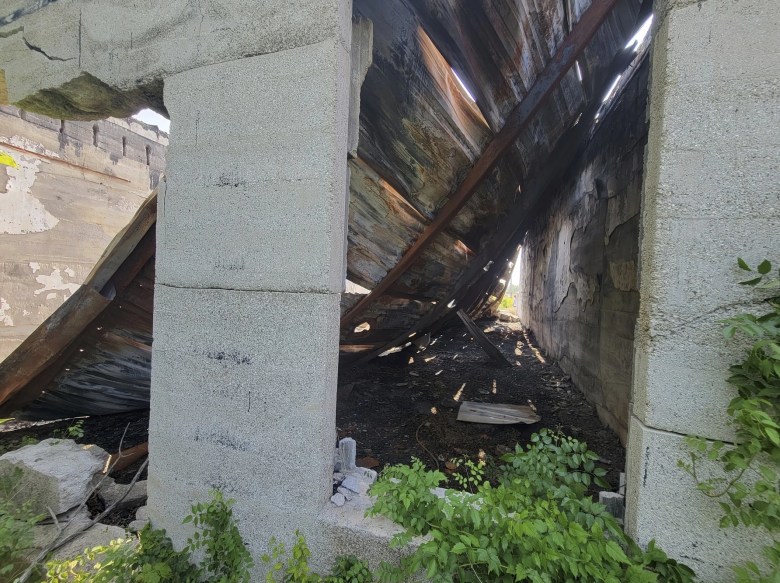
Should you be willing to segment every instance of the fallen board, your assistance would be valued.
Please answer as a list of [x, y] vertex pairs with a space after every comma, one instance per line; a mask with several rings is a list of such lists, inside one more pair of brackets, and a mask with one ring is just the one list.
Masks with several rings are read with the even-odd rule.
[[459, 409], [457, 421], [492, 424], [512, 424], [519, 423], [532, 424], [540, 421], [541, 418], [532, 407], [527, 406], [504, 404], [492, 404], [472, 402], [463, 402]]
[[512, 363], [507, 358], [491, 340], [486, 335], [478, 325], [468, 316], [464, 310], [460, 309], [456, 312], [458, 316], [480, 346], [493, 361], [500, 366], [511, 367]]

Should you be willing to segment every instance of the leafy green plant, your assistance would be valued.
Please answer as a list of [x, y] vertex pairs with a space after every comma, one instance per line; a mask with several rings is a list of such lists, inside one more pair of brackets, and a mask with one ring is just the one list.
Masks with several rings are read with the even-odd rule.
[[303, 535], [297, 530], [295, 534], [296, 539], [289, 555], [284, 544], [273, 537], [269, 545], [269, 552], [262, 556], [262, 560], [269, 568], [266, 578], [266, 583], [371, 583], [375, 580], [367, 564], [353, 556], [339, 557], [331, 575], [323, 576], [312, 572], [309, 565], [309, 561], [311, 553]]
[[34, 514], [29, 502], [20, 504], [19, 500], [20, 484], [22, 476], [22, 469], [18, 469], [0, 478], [0, 581], [12, 581], [26, 569], [30, 561], [29, 555], [33, 548], [34, 539], [33, 534], [33, 527], [44, 516]]
[[[780, 289], [780, 274], [772, 275], [772, 264], [767, 260], [760, 263], [754, 271], [743, 259], [738, 259], [738, 266], [751, 274], [751, 278], [739, 284], [759, 290], [770, 290], [764, 314], [742, 313], [724, 321], [724, 335], [728, 340], [739, 336], [749, 339], [751, 343], [742, 361], [731, 366], [728, 381], [739, 393], [730, 402], [727, 410], [736, 435], [736, 445], [727, 445], [720, 441], [709, 442], [699, 437], [688, 438], [691, 459], [678, 462], [695, 480], [700, 491], [707, 496], [719, 500], [723, 515], [720, 522], [721, 527], [735, 527], [741, 525], [763, 529], [773, 536], [774, 542], [763, 550], [771, 570], [766, 574], [753, 562], [735, 568], [738, 582], [777, 583], [780, 579], [780, 482], [778, 471], [780, 460], [780, 335], [780, 294], [772, 291]], [[701, 476], [701, 465], [706, 459], [720, 469], [713, 475]]]
[[[73, 559], [65, 561], [52, 561], [47, 564], [46, 582], [96, 583], [245, 583], [249, 581], [252, 559], [244, 545], [232, 514], [232, 500], [227, 500], [216, 490], [208, 503], [195, 504], [190, 515], [183, 522], [193, 524], [197, 529], [182, 551], [176, 551], [164, 531], [145, 526], [136, 539], [129, 538], [112, 541], [109, 545], [90, 549]], [[193, 553], [202, 552], [203, 558], [200, 567], [192, 564]]]
[[66, 432], [67, 436], [73, 439], [80, 439], [84, 437], [84, 420], [78, 420], [71, 425], [66, 428]]
[[203, 549], [205, 556], [202, 566], [209, 581], [217, 583], [248, 583], [254, 560], [244, 544], [232, 513], [233, 500], [226, 500], [220, 491], [214, 491], [210, 502], [195, 504], [192, 508], [192, 514], [184, 519], [184, 523], [191, 522], [198, 529], [188, 541], [186, 549], [191, 555]]
[[200, 581], [198, 569], [190, 563], [190, 555], [185, 551], [176, 552], [171, 542], [162, 530], [154, 530], [148, 525], [139, 532], [137, 540], [129, 538], [111, 541], [109, 545], [92, 548], [71, 560], [51, 561], [47, 564], [46, 582], [95, 583], [154, 583], [171, 582], [194, 583]]
[[83, 438], [85, 434], [84, 427], [84, 420], [81, 419], [62, 429], [58, 429], [53, 432], [53, 437], [63, 439], [67, 438], [72, 439], [79, 439]]
[[406, 529], [392, 541], [395, 546], [408, 544], [414, 536], [427, 536], [414, 553], [401, 561], [400, 568], [383, 564], [378, 574], [381, 581], [401, 583], [421, 573], [434, 582], [508, 582], [561, 583], [570, 581], [608, 583], [693, 582], [693, 571], [670, 559], [652, 543], [644, 552], [624, 534], [620, 526], [604, 507], [586, 496], [587, 487], [604, 474], [595, 464], [597, 457], [585, 444], [555, 432], [541, 430], [526, 449], [519, 445], [514, 452], [503, 456], [497, 487], [481, 479], [479, 464], [475, 465], [474, 481], [465, 482], [471, 491], [448, 491], [442, 499], [431, 490], [446, 480], [442, 472], [428, 471], [418, 459], [409, 466], [388, 467], [370, 491], [378, 499], [368, 513], [386, 515]]

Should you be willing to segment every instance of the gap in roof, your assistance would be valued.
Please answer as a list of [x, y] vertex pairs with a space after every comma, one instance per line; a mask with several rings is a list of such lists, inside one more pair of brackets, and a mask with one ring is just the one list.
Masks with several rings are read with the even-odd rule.
[[170, 132], [170, 120], [150, 109], [144, 109], [132, 116], [132, 117], [146, 124], [156, 126], [162, 131], [168, 133]]
[[457, 73], [452, 67], [451, 71], [455, 78], [458, 82], [461, 88], [465, 94], [471, 101], [471, 102], [476, 103], [475, 99], [467, 87]]
[[644, 42], [648, 35], [655, 15], [651, 14], [639, 28], [633, 37], [629, 41], [625, 48], [630, 48], [633, 46], [635, 51], [638, 51]]

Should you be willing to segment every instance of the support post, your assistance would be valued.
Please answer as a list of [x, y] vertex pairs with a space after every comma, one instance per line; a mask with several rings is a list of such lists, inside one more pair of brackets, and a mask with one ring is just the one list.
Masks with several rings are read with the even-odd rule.
[[153, 525], [164, 528], [179, 546], [190, 532], [181, 523], [193, 501], [204, 501], [215, 487], [236, 501], [234, 509], [242, 534], [258, 565], [271, 536], [288, 541], [299, 528], [314, 549], [314, 565], [331, 558], [316, 554], [328, 543], [314, 522], [332, 493], [338, 348], [339, 300], [345, 278], [347, 124], [350, 66], [351, 1], [339, 0], [322, 4], [312, 27], [332, 27], [332, 33], [313, 43], [183, 71], [165, 79], [165, 103], [172, 125], [167, 174], [159, 205], [150, 432], [149, 506]]
[[640, 263], [640, 309], [636, 332], [632, 405], [628, 443], [626, 528], [643, 545], [654, 539], [666, 552], [694, 568], [700, 580], [715, 583], [735, 580], [730, 566], [760, 559], [761, 547], [769, 541], [761, 529], [719, 528], [719, 501], [706, 498], [676, 462], [689, 459], [684, 437], [689, 434], [732, 442], [726, 409], [735, 392], [726, 382], [729, 365], [743, 358], [745, 346], [723, 339], [720, 321], [734, 314], [757, 309], [751, 290], [735, 284], [741, 276], [735, 262], [739, 255], [754, 265], [764, 258], [775, 260], [780, 244], [780, 197], [777, 180], [777, 10], [762, 0], [668, 0], [655, 7], [658, 26], [654, 39], [650, 94], [650, 121], [642, 205]]

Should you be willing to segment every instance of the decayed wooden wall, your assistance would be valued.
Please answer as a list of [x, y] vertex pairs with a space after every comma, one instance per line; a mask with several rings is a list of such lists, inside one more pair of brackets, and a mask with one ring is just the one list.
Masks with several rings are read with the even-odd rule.
[[64, 122], [20, 111], [12, 107], [0, 106], [0, 150], [14, 158], [19, 168], [0, 167], [0, 336], [0, 361], [8, 355], [79, 287], [111, 240], [125, 226], [159, 180], [163, 170], [167, 136], [139, 122], [114, 119], [95, 122]]

